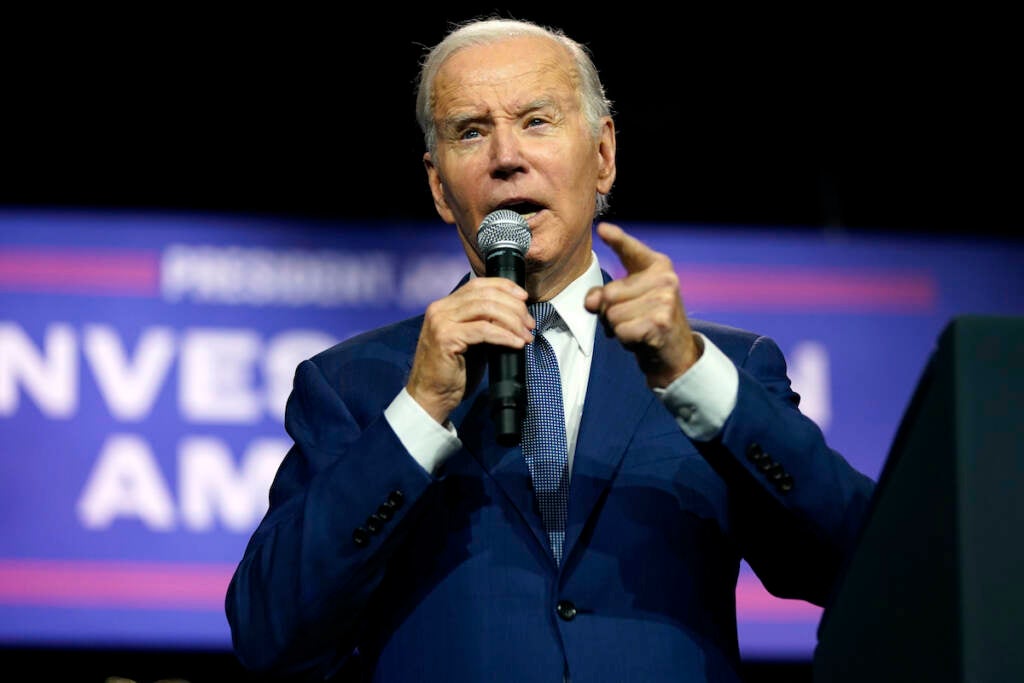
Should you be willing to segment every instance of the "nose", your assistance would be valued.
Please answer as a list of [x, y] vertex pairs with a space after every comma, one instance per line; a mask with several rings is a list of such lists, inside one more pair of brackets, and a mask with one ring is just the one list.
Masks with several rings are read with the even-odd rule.
[[525, 172], [526, 166], [521, 140], [515, 126], [495, 126], [490, 142], [491, 148], [491, 175], [496, 178], [502, 179], [518, 173]]

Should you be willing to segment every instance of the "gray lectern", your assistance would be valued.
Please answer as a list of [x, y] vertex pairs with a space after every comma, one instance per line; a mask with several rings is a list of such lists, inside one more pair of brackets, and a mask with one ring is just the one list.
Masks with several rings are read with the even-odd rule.
[[857, 549], [821, 619], [813, 662], [814, 683], [1000, 682], [1024, 681], [1024, 508], [1024, 318], [965, 316], [953, 319], [942, 332], [905, 413], [880, 476], [872, 509]]

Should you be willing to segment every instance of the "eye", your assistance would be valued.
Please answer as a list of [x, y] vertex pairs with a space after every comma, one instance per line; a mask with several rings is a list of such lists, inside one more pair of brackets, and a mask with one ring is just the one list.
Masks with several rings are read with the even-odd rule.
[[462, 132], [459, 136], [459, 140], [469, 140], [478, 138], [480, 135], [480, 131], [475, 129], [467, 129]]
[[540, 117], [533, 117], [528, 119], [526, 123], [526, 127], [534, 127], [546, 124], [546, 120]]

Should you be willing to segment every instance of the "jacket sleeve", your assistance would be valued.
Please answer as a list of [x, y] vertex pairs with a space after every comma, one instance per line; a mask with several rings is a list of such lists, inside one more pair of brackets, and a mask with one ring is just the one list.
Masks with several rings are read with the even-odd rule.
[[792, 390], [783, 354], [773, 339], [757, 337], [738, 366], [739, 376], [737, 403], [718, 438], [697, 446], [730, 487], [730, 515], [742, 554], [768, 591], [779, 597], [803, 599], [824, 606], [846, 561], [855, 548], [874, 489], [874, 481], [858, 471], [828, 445], [819, 427], [799, 411], [799, 396]]
[[[268, 510], [249, 541], [227, 591], [225, 607], [236, 655], [246, 668], [266, 672], [327, 674], [341, 666], [358, 643], [360, 615], [386, 570], [387, 562], [414, 519], [416, 507], [434, 479], [409, 456], [382, 413], [392, 384], [396, 395], [404, 379], [397, 365], [363, 360], [350, 366], [360, 374], [330, 372], [355, 386], [333, 386], [319, 365], [309, 359], [298, 366], [286, 410], [285, 426], [294, 443], [278, 470], [271, 487]], [[350, 400], [357, 395], [371, 400]]]

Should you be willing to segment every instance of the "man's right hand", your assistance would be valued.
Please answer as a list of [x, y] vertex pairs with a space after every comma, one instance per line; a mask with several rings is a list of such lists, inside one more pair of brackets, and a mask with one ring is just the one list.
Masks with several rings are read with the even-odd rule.
[[534, 339], [531, 333], [535, 323], [526, 306], [527, 292], [507, 278], [476, 277], [444, 298], [433, 302], [427, 307], [406, 390], [439, 424], [444, 424], [450, 414], [482, 377], [482, 368], [467, 367], [467, 351], [478, 344], [489, 344], [519, 349]]

